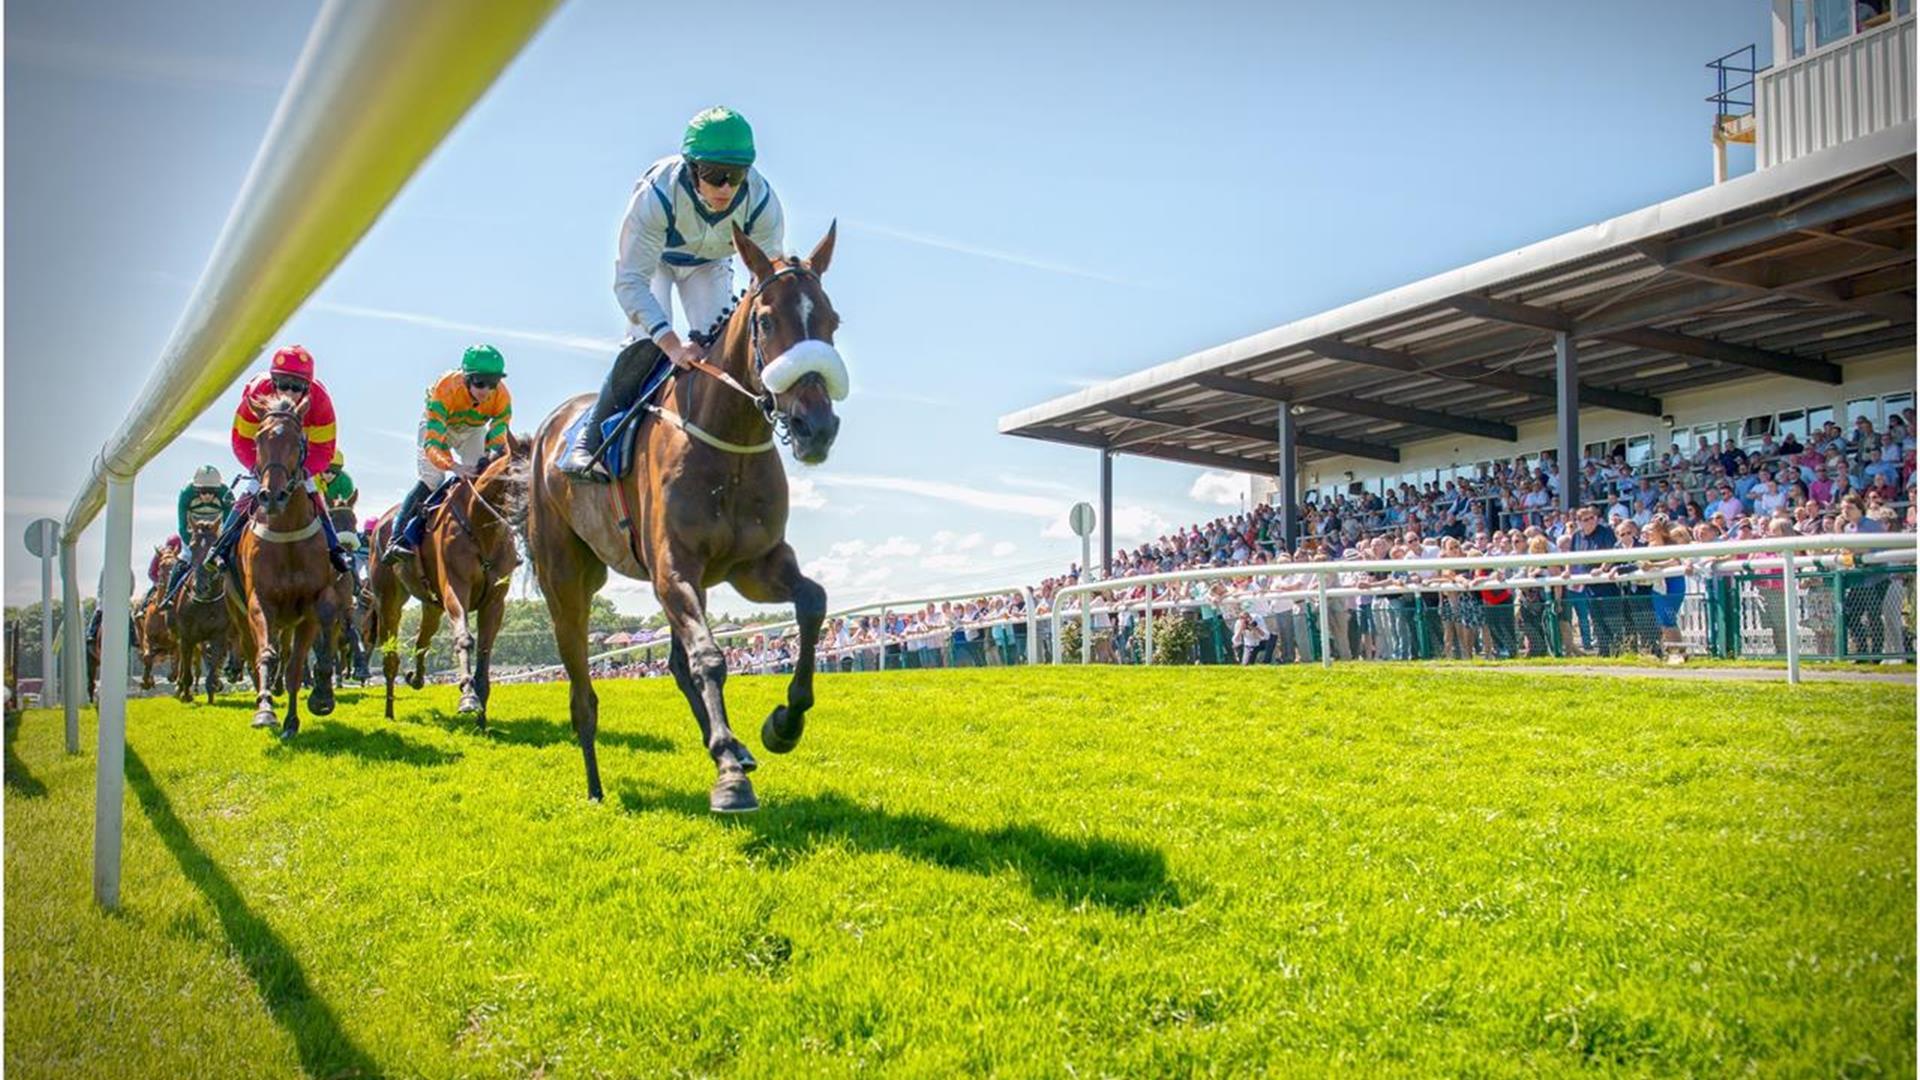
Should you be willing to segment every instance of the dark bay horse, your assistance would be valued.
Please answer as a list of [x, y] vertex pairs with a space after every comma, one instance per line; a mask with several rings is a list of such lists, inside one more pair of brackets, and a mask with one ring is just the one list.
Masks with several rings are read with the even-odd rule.
[[[717, 771], [709, 806], [716, 812], [751, 811], [759, 806], [747, 774], [757, 763], [730, 729], [724, 700], [725, 656], [705, 623], [707, 589], [724, 582], [755, 603], [794, 603], [801, 649], [784, 705], [775, 708], [762, 726], [763, 746], [778, 754], [795, 748], [811, 705], [815, 642], [826, 610], [825, 590], [802, 574], [795, 554], [783, 537], [788, 513], [787, 481], [775, 447], [776, 423], [803, 464], [824, 462], [839, 427], [832, 401], [845, 395], [847, 372], [831, 342], [839, 320], [821, 284], [835, 245], [832, 228], [807, 259], [771, 259], [736, 228], [733, 241], [755, 282], [716, 340], [709, 364], [674, 377], [659, 409], [637, 434], [633, 467], [612, 487], [573, 480], [558, 470], [570, 424], [595, 400], [591, 394], [571, 399], [547, 418], [536, 435], [528, 542], [569, 681], [571, 722], [583, 754], [590, 799], [603, 798], [596, 757], [597, 701], [587, 664], [590, 601], [612, 570], [651, 583], [672, 631], [669, 665], [693, 712]], [[628, 349], [617, 362], [651, 362], [651, 344]]]
[[426, 523], [424, 538], [414, 558], [390, 562], [383, 559], [394, 525], [394, 508], [383, 515], [376, 530], [369, 576], [375, 607], [369, 639], [382, 646], [387, 719], [393, 719], [395, 683], [400, 667], [398, 635], [402, 612], [409, 597], [420, 599], [422, 608], [409, 686], [422, 687], [426, 652], [443, 616], [453, 625], [460, 694], [458, 713], [475, 716], [482, 731], [486, 728], [491, 653], [505, 613], [513, 573], [520, 563], [516, 539], [525, 533], [531, 450], [528, 440], [508, 434], [508, 452], [485, 463], [476, 479], [459, 478]]
[[220, 687], [219, 668], [224, 661], [233, 633], [233, 617], [228, 602], [230, 576], [204, 563], [217, 538], [218, 527], [216, 522], [198, 522], [191, 524], [188, 551], [192, 573], [175, 595], [168, 613], [175, 643], [174, 669], [177, 698], [186, 703], [194, 699], [193, 683], [198, 660], [204, 662], [205, 674], [204, 685], [209, 705]]
[[[316, 716], [327, 716], [334, 708], [332, 650], [313, 651], [316, 639], [332, 641], [337, 618], [336, 572], [330, 562], [318, 511], [308, 493], [304, 461], [308, 445], [303, 423], [308, 399], [280, 393], [255, 406], [262, 418], [255, 440], [257, 455], [254, 476], [261, 486], [249, 525], [235, 549], [240, 589], [228, 595], [230, 604], [242, 605], [247, 625], [243, 639], [253, 651], [256, 697], [255, 727], [272, 727], [280, 719], [282, 739], [291, 739], [300, 728], [299, 699], [306, 664], [311, 657], [316, 663], [307, 707]], [[282, 665], [288, 701], [284, 719], [277, 717], [273, 702], [276, 661]]]

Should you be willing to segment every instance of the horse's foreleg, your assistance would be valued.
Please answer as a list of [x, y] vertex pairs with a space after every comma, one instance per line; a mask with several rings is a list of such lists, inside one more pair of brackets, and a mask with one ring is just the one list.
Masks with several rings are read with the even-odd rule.
[[763, 746], [775, 753], [788, 753], [797, 745], [803, 733], [805, 717], [814, 702], [812, 685], [818, 636], [828, 606], [824, 588], [801, 573], [795, 554], [784, 542], [756, 564], [728, 580], [746, 599], [760, 603], [793, 603], [800, 646], [789, 685], [787, 705], [775, 707], [762, 726]]
[[729, 728], [723, 694], [727, 672], [725, 655], [706, 625], [704, 612], [705, 596], [697, 584], [702, 575], [697, 559], [669, 542], [655, 546], [656, 555], [665, 554], [652, 569], [656, 594], [672, 629], [675, 645], [683, 650], [684, 677], [679, 682], [698, 721], [704, 705], [703, 737], [718, 774], [710, 794], [710, 810], [724, 813], [756, 810], [759, 804], [746, 774], [753, 759]]
[[337, 608], [329, 598], [323, 597], [305, 625], [318, 624], [311, 638], [319, 647], [311, 650], [314, 657], [313, 686], [308, 698], [308, 710], [317, 717], [329, 716], [335, 706], [333, 686]]
[[253, 637], [255, 656], [256, 711], [252, 723], [254, 727], [272, 727], [279, 721], [273, 705], [273, 686], [274, 668], [277, 657], [275, 651], [275, 639], [270, 630], [266, 615], [257, 597], [250, 594], [248, 600], [248, 625]]
[[469, 594], [464, 577], [442, 563], [441, 601], [446, 618], [453, 631], [453, 642], [460, 695], [457, 710], [458, 714], [465, 716], [480, 713], [482, 706], [474, 687], [473, 675], [474, 641], [465, 600]]
[[607, 569], [547, 504], [550, 494], [537, 491], [529, 525], [529, 547], [552, 624], [556, 647], [568, 677], [570, 722], [582, 754], [589, 799], [597, 803], [604, 797], [597, 762], [597, 699], [588, 662], [588, 634], [592, 597], [606, 581]]
[[490, 667], [491, 651], [503, 620], [506, 600], [505, 593], [496, 589], [496, 594], [489, 597], [478, 614], [478, 630], [477, 651], [473, 681], [474, 691], [478, 699], [479, 725], [484, 731], [487, 721], [487, 709], [490, 696]]
[[312, 612], [302, 616], [292, 629], [283, 665], [288, 690], [286, 713], [282, 722], [281, 736], [282, 740], [291, 740], [300, 729], [300, 690], [317, 631], [317, 621]]

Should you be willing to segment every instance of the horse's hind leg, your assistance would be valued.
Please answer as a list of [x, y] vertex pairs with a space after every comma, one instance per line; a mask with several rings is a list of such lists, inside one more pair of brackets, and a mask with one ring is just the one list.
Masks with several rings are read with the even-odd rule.
[[313, 686], [308, 698], [308, 710], [317, 717], [323, 717], [331, 714], [335, 706], [333, 684], [338, 610], [330, 599], [323, 596], [306, 625], [317, 622], [317, 631], [304, 631], [321, 647], [310, 650], [314, 660], [312, 679]]
[[789, 686], [787, 705], [775, 707], [762, 726], [762, 744], [773, 753], [785, 753], [794, 749], [802, 736], [806, 712], [812, 707], [816, 644], [828, 605], [824, 588], [802, 574], [791, 547], [783, 543], [755, 565], [728, 580], [746, 599], [760, 603], [793, 603], [799, 638], [799, 649]]
[[554, 496], [551, 492], [536, 491], [533, 516], [529, 524], [529, 544], [534, 560], [536, 573], [549, 610], [557, 649], [569, 679], [571, 724], [583, 756], [589, 799], [597, 803], [604, 795], [596, 760], [597, 700], [588, 663], [588, 633], [592, 597], [606, 581], [607, 569], [545, 503]]
[[417, 690], [424, 687], [426, 662], [431, 642], [439, 627], [442, 617], [441, 609], [431, 604], [423, 604], [413, 651], [413, 670], [407, 679], [408, 685]]
[[698, 721], [704, 708], [703, 736], [718, 773], [709, 800], [710, 809], [721, 814], [757, 810], [759, 805], [747, 775], [751, 756], [733, 734], [728, 723], [723, 694], [727, 671], [724, 654], [706, 625], [704, 613], [705, 596], [696, 584], [702, 576], [696, 559], [669, 543], [665, 555], [652, 570], [656, 592], [674, 636], [675, 644], [684, 650], [685, 674], [679, 680]]

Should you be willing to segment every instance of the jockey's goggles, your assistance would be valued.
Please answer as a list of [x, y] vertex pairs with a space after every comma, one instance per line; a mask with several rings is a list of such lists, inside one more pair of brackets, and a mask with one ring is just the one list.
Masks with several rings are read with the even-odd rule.
[[468, 376], [465, 381], [470, 388], [478, 390], [491, 390], [499, 385], [500, 379], [496, 376]]
[[306, 393], [310, 387], [307, 380], [291, 375], [277, 374], [272, 376], [272, 383], [275, 389], [282, 392], [300, 394]]
[[744, 181], [746, 169], [741, 166], [706, 163], [695, 163], [694, 167], [697, 178], [703, 183], [716, 187], [737, 187]]

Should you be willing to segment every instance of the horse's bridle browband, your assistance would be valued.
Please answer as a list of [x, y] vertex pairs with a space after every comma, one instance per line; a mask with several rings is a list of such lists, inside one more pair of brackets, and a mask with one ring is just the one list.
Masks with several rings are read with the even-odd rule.
[[300, 448], [297, 466], [284, 465], [278, 462], [270, 462], [263, 465], [257, 460], [252, 472], [256, 481], [264, 488], [268, 484], [268, 479], [274, 469], [282, 470], [289, 475], [290, 486], [300, 486], [306, 478], [304, 463], [309, 443], [303, 419], [291, 409], [287, 408], [268, 409], [261, 419], [262, 424], [268, 419], [281, 418], [291, 418], [300, 424]]

